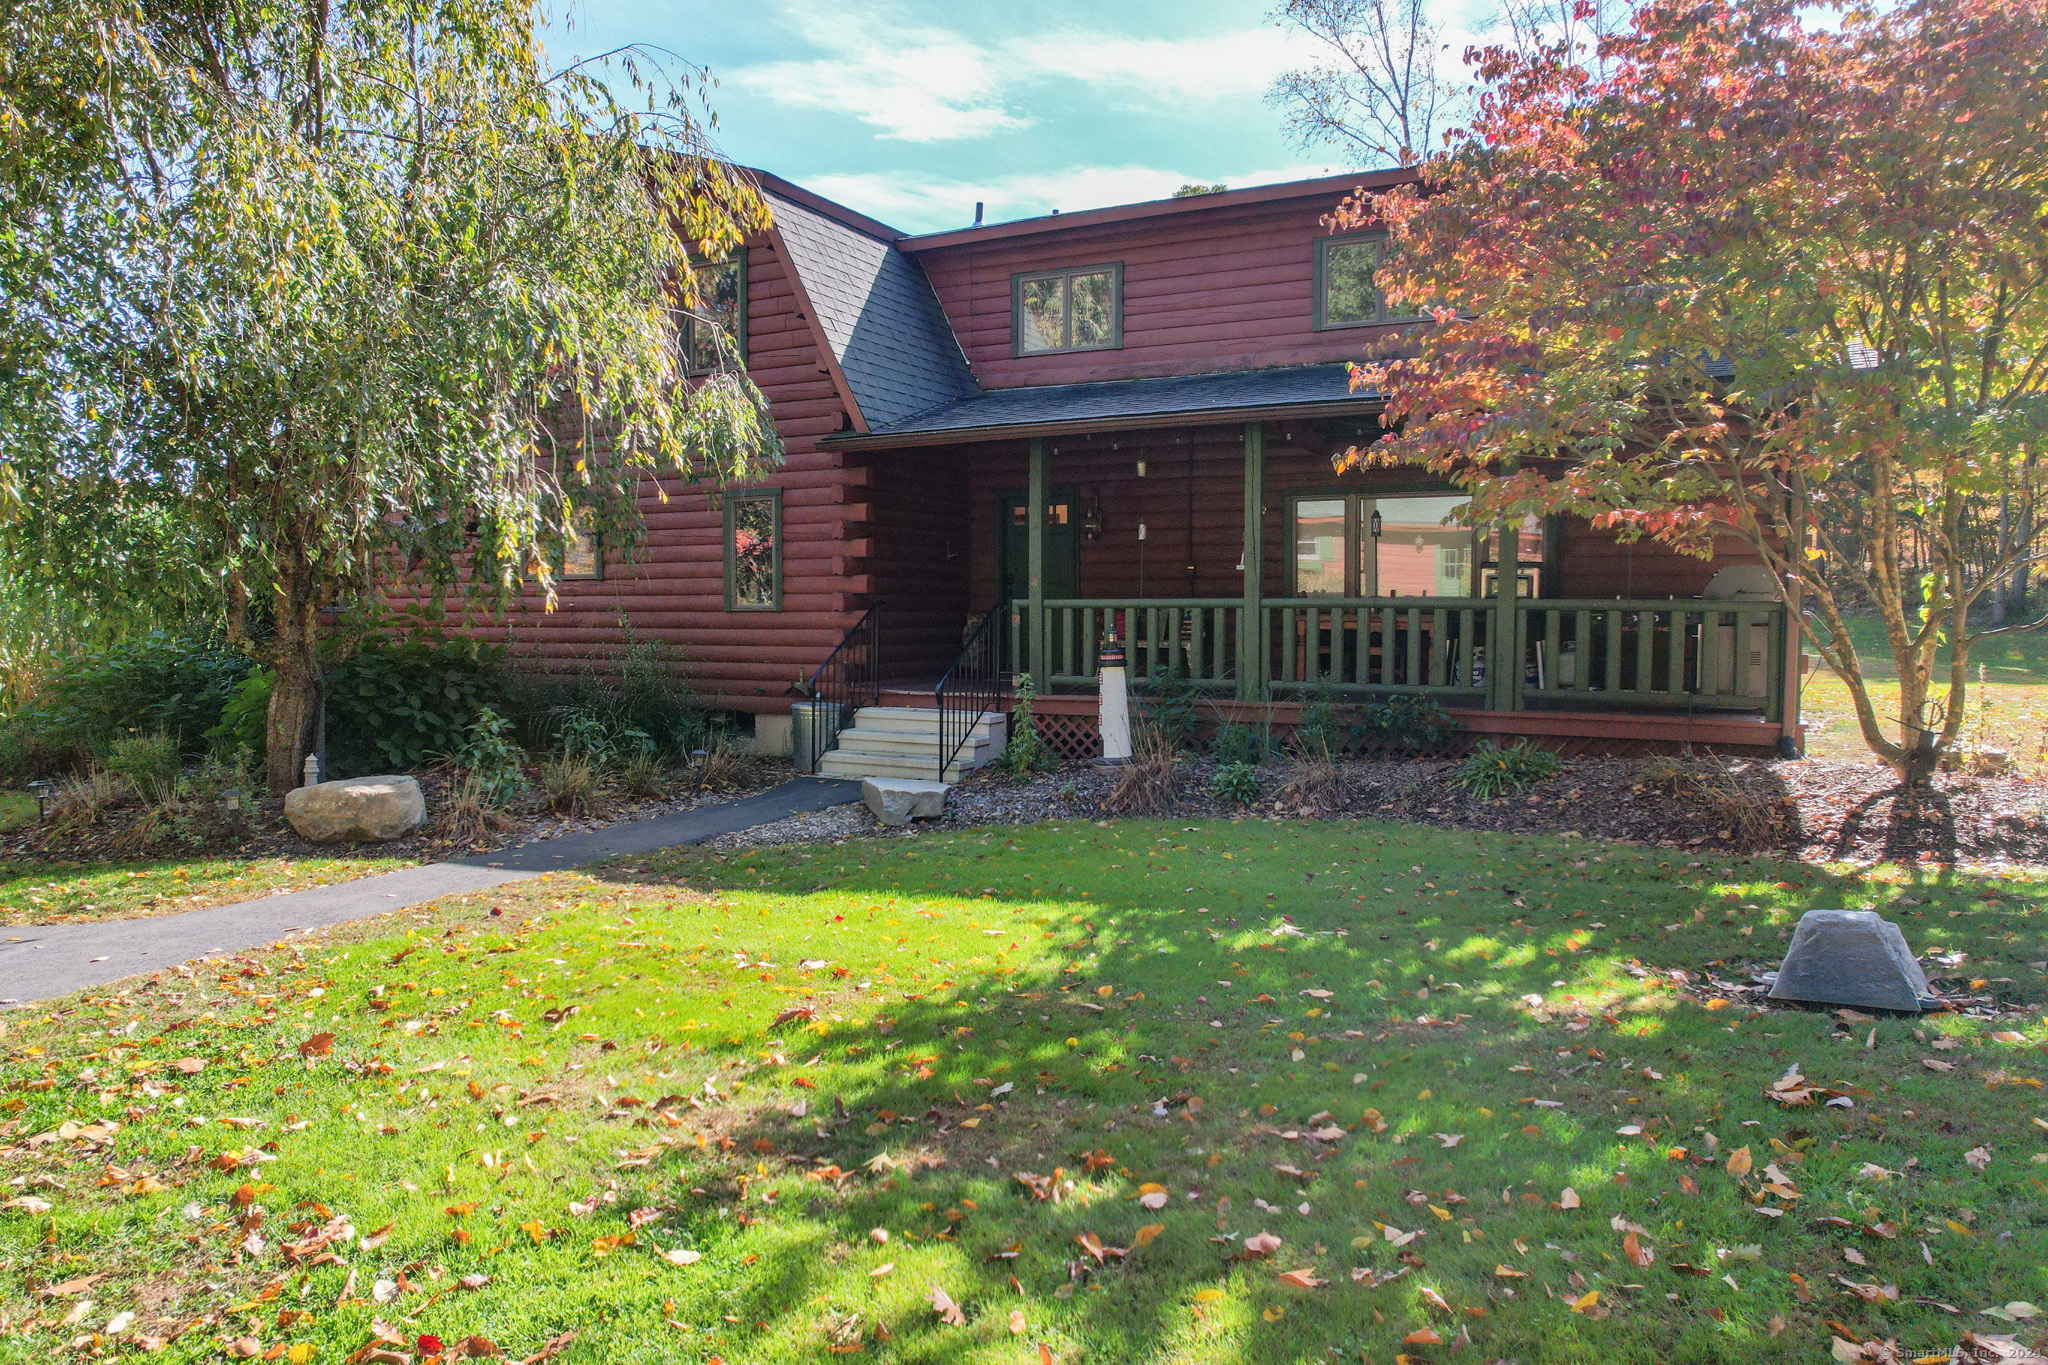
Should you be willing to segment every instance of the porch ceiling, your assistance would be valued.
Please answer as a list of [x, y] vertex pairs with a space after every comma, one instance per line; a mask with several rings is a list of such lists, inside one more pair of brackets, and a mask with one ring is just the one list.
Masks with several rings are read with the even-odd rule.
[[843, 433], [825, 438], [820, 444], [842, 448], [900, 447], [1132, 428], [1169, 420], [1179, 424], [1214, 424], [1272, 416], [1302, 417], [1379, 411], [1379, 394], [1351, 392], [1349, 365], [1336, 363], [1152, 378], [985, 390], [862, 435]]

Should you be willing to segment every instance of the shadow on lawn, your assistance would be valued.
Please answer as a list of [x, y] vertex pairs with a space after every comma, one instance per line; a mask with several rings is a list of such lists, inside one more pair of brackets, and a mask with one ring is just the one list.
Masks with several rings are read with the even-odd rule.
[[[728, 1177], [690, 1198], [691, 1172], [650, 1202], [676, 1202], [701, 1247], [736, 1235], [738, 1218], [768, 1212], [748, 1190], [756, 1159], [807, 1172], [836, 1165], [848, 1179], [819, 1181], [803, 1208], [816, 1231], [765, 1252], [738, 1287], [737, 1317], [801, 1329], [804, 1314], [873, 1314], [882, 1293], [896, 1360], [955, 1359], [962, 1339], [903, 1298], [908, 1285], [853, 1294], [831, 1266], [876, 1249], [865, 1239], [878, 1226], [956, 1242], [966, 1261], [942, 1286], [992, 1332], [1029, 1287], [1073, 1286], [1050, 1329], [1103, 1360], [1182, 1359], [1189, 1333], [1254, 1335], [1260, 1360], [1392, 1351], [1403, 1333], [1430, 1324], [1456, 1330], [1420, 1303], [1419, 1283], [1489, 1286], [1486, 1318], [1461, 1320], [1490, 1358], [1729, 1359], [1764, 1348], [1763, 1324], [1670, 1310], [1663, 1296], [1719, 1293], [1668, 1268], [1602, 1274], [1608, 1212], [1649, 1220], [1678, 1195], [1682, 1165], [1646, 1149], [1629, 1185], [1594, 1193], [1595, 1221], [1550, 1207], [1564, 1185], [1612, 1182], [1570, 1154], [1580, 1114], [1598, 1112], [1627, 1052], [1665, 1044], [1677, 991], [1589, 973], [1570, 945], [1587, 921], [1520, 911], [1505, 887], [1498, 921], [1452, 929], [1436, 917], [1313, 906], [1292, 912], [1301, 935], [1271, 933], [1281, 917], [1267, 909], [1203, 917], [1137, 899], [1033, 900], [888, 884], [880, 871], [829, 880], [833, 892], [927, 898], [945, 913], [1057, 934], [1058, 961], [890, 1004], [877, 1021], [832, 1027], [821, 1044], [793, 1028], [779, 1035], [793, 1064], [809, 1051], [900, 1052], [905, 1061], [870, 1085], [814, 1097], [800, 1120], [782, 1103], [758, 1106], [731, 1125]], [[1419, 1134], [1461, 1131], [1473, 1118], [1432, 1097], [1430, 1077], [1493, 1076], [1548, 1055], [1514, 1002], [1530, 994], [1561, 1002], [1556, 1048], [1606, 1049], [1602, 1065], [1542, 1078], [1566, 1109], [1505, 1108], [1541, 1132], [1506, 1126], [1454, 1154]], [[1564, 1314], [1542, 1294], [1502, 1295], [1491, 1268], [1507, 1251], [1500, 1242], [1464, 1242], [1425, 1206], [1497, 1214], [1505, 1193], [1528, 1240], [1583, 1246], [1594, 1284], [1641, 1280], [1641, 1292], [1619, 1294], [1610, 1323]], [[1640, 1112], [1667, 1135], [1723, 1121], [1737, 1068], [1707, 1054]], [[1213, 1240], [1219, 1229], [1285, 1236], [1283, 1251], [1245, 1270], [1280, 1319], [1221, 1304], [1202, 1322], [1189, 1296], [1229, 1275], [1239, 1242]], [[1641, 935], [1625, 949], [1649, 972], [1700, 968], [1703, 941], [1727, 942], [1714, 920], [1700, 931]], [[1375, 1222], [1434, 1233], [1411, 1249], [1413, 1274], [1384, 1290], [1355, 1290], [1347, 1268], [1403, 1269], [1402, 1251], [1375, 1233]], [[1355, 1128], [1368, 1106], [1382, 1110], [1391, 1131], [1418, 1134], [1402, 1146], [1356, 1133], [1326, 1144], [1300, 1137], [1320, 1110]], [[1793, 909], [1861, 903], [1865, 883], [1804, 867]], [[1824, 1283], [1830, 1268], [1797, 1225], [1782, 1229], [1780, 1265]], [[1830, 1111], [1825, 1125], [1834, 1141], [1886, 1140], [1862, 1112]], [[1828, 1301], [1825, 1313], [1879, 1337], [1897, 1332], [1875, 1308]], [[1276, 1287], [1278, 1271], [1311, 1265], [1335, 1283], [1308, 1307], [1307, 1292]], [[1159, 1221], [1168, 1231], [1144, 1250], [1098, 1262], [1075, 1239], [1131, 1248], [1140, 1227]], [[1794, 1310], [1787, 1350], [1825, 1340], [1822, 1305]], [[1949, 1269], [1895, 1267], [1903, 1293], [1941, 1294]], [[1971, 894], [1981, 880], [1949, 871], [1912, 883], [1936, 895]], [[1128, 1198], [1143, 1180], [1167, 1185], [1169, 1205], [1155, 1214]], [[1073, 1180], [1057, 1201], [1036, 1199], [1017, 1174]], [[655, 869], [698, 876], [726, 871], [683, 856]], [[1729, 1196], [1728, 1225], [1751, 1239], [1756, 1221]], [[1596, 1033], [1564, 1032], [1578, 994]], [[976, 1111], [999, 1079], [1017, 1087], [990, 1112]], [[1600, 1027], [1597, 1000], [1628, 1010], [1619, 1026]], [[1318, 1211], [1306, 1235], [1290, 1207], [1305, 1199]], [[1754, 944], [1757, 964], [1776, 961], [1776, 937]], [[1302, 1243], [1336, 1224], [1351, 1231], [1318, 1247]], [[1676, 902], [1722, 893], [1681, 882]], [[1923, 948], [1946, 936], [1932, 924], [1912, 931]], [[723, 888], [803, 897], [784, 886], [735, 887]], [[1193, 976], [1186, 955], [1205, 951], [1210, 964]], [[1100, 1150], [1113, 1164], [1091, 1173], [1088, 1155]], [[905, 1164], [866, 1172], [877, 1153]], [[1336, 993], [1325, 1006], [1311, 1006], [1310, 989]], [[1261, 1116], [1262, 1094], [1282, 1106]]]

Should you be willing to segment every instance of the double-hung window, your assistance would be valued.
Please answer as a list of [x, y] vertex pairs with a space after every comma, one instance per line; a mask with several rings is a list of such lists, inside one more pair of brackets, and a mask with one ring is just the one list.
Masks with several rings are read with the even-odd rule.
[[723, 517], [725, 604], [728, 611], [779, 611], [781, 607], [781, 489], [729, 490], [722, 495]]
[[686, 369], [691, 375], [707, 374], [735, 361], [744, 367], [746, 359], [746, 281], [745, 254], [743, 250], [727, 260], [692, 266], [693, 298], [684, 317], [683, 340]]
[[1117, 263], [1013, 275], [1013, 352], [1019, 356], [1116, 348], [1121, 347], [1122, 265]]

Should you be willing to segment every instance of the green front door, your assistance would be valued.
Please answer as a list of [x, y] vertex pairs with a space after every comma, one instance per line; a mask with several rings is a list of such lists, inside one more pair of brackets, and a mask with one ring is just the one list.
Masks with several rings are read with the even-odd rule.
[[[1044, 537], [1044, 596], [1049, 599], [1071, 598], [1079, 596], [1078, 534], [1078, 498], [1073, 488], [1057, 488], [1048, 491]], [[996, 591], [998, 603], [1006, 605], [1030, 596], [1028, 494], [1021, 491], [999, 496], [997, 574]], [[1010, 637], [1006, 618], [999, 637], [1005, 655], [1004, 668], [1016, 668], [1018, 662], [1008, 658]]]

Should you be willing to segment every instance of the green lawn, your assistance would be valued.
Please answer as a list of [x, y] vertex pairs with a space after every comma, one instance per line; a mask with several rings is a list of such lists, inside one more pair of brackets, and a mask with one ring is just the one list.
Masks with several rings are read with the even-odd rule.
[[[824, 1361], [839, 1343], [874, 1361], [1745, 1362], [1827, 1360], [1828, 1324], [1944, 1354], [1966, 1329], [2040, 1338], [2027, 1303], [2048, 1303], [2042, 881], [1939, 873], [1849, 877], [1798, 865], [1384, 825], [1243, 822], [1063, 824], [721, 856], [692, 851], [442, 902], [302, 956], [283, 949], [9, 1023], [0, 1075], [10, 1205], [0, 1199], [0, 1360], [50, 1361], [128, 1312], [127, 1335], [176, 1336], [155, 1359], [346, 1361], [384, 1325], [396, 1356], [482, 1337], [523, 1360], [572, 1331], [562, 1362]], [[1976, 990], [2027, 1007], [2025, 1018], [1856, 1019], [1701, 1004], [1668, 973], [1773, 960], [1802, 908], [1879, 907]], [[1794, 1108], [1765, 1095], [1795, 1065], [1815, 1088]]]
[[346, 881], [411, 865], [414, 860], [371, 857], [294, 858], [274, 857], [215, 857], [115, 863], [0, 862], [0, 925], [111, 919], [176, 912]]

